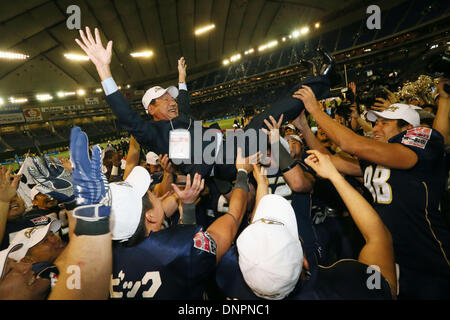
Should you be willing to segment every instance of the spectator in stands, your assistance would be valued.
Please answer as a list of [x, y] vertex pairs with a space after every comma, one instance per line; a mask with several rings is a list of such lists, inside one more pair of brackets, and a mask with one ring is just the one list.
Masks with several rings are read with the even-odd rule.
[[[438, 298], [448, 297], [450, 293], [450, 264], [448, 258], [450, 254], [450, 233], [443, 216], [438, 208], [445, 184], [444, 142], [441, 132], [445, 134], [448, 129], [448, 95], [443, 89], [443, 84], [449, 81], [442, 78], [439, 88], [440, 98], [445, 109], [439, 110], [433, 128], [419, 128], [420, 120], [418, 113], [408, 105], [394, 104], [383, 112], [369, 111], [368, 119], [376, 122], [373, 131], [373, 139], [365, 138], [338, 124], [321, 111], [312, 91], [305, 86], [293, 95], [304, 101], [306, 108], [329, 137], [333, 141], [345, 151], [357, 156], [359, 160], [349, 158], [345, 159], [335, 155], [331, 157], [336, 167], [343, 173], [362, 177], [364, 172], [365, 186], [372, 194], [376, 210], [392, 234], [396, 258], [400, 271], [400, 297], [411, 299]], [[313, 148], [318, 148], [325, 153], [330, 153], [313, 139], [308, 140], [304, 134], [308, 145]], [[308, 138], [313, 138], [312, 134], [307, 134]]]

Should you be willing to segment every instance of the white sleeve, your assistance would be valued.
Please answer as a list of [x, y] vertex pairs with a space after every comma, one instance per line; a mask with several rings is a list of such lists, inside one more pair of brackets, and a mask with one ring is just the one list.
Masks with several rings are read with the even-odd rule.
[[119, 90], [113, 78], [111, 77], [110, 77], [101, 82], [104, 91], [106, 95], [109, 95]]
[[187, 87], [186, 83], [179, 83], [178, 86], [179, 86], [179, 90], [186, 90], [187, 91], [188, 90]]

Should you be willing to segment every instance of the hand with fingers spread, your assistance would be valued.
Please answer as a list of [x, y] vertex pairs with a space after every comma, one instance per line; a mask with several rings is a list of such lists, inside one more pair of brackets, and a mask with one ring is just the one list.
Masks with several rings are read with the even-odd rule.
[[92, 155], [89, 159], [88, 137], [78, 126], [72, 128], [70, 139], [70, 158], [73, 169], [72, 174], [77, 207], [73, 210], [73, 215], [77, 220], [76, 226], [74, 232], [78, 235], [99, 235], [109, 233], [109, 218], [111, 211], [111, 200], [109, 186], [106, 178], [102, 172], [101, 155], [101, 148], [96, 144], [92, 149]]
[[109, 67], [111, 63], [112, 55], [112, 48], [113, 42], [109, 41], [106, 48], [103, 46], [99, 30], [95, 27], [95, 40], [94, 38], [89, 28], [90, 27], [86, 27], [86, 35], [81, 28], [79, 31], [82, 41], [75, 39], [76, 42], [87, 55], [96, 67], [99, 74], [102, 79], [102, 81], [111, 76], [110, 72]]
[[191, 186], [191, 181], [190, 176], [188, 173], [187, 177], [185, 189], [182, 191], [174, 184], [172, 184], [172, 187], [175, 192], [176, 193], [183, 204], [190, 204], [194, 203], [203, 189], [204, 187], [204, 179], [202, 179], [200, 174], [196, 173], [193, 180], [192, 184]]
[[302, 88], [298, 90], [293, 94], [293, 98], [299, 99], [304, 103], [306, 110], [310, 113], [314, 113], [315, 111], [319, 111], [322, 109], [321, 108], [316, 98], [314, 93], [310, 87], [302, 84]]
[[282, 114], [279, 119], [278, 122], [271, 116], [269, 118], [270, 122], [266, 119], [264, 119], [264, 122], [269, 130], [269, 131], [264, 128], [262, 129], [264, 133], [265, 133], [269, 136], [269, 140], [271, 144], [274, 144], [279, 142], [280, 135], [279, 130], [280, 129], [283, 122], [284, 115]]
[[184, 56], [183, 58], [182, 56], [178, 61], [179, 82], [180, 83], [186, 83], [186, 77], [187, 73], [186, 72], [187, 67]]
[[12, 174], [11, 176], [12, 166], [10, 166], [7, 170], [3, 165], [0, 169], [0, 202], [8, 202], [8, 203], [13, 199], [16, 194], [16, 191], [21, 178], [21, 175], [15, 175], [11, 182], [11, 180]]
[[48, 195], [52, 197], [61, 203], [71, 203], [74, 199], [74, 193], [71, 174], [65, 170], [58, 158], [54, 159], [55, 163], [53, 164], [48, 156], [44, 155], [43, 160], [37, 157], [33, 157], [32, 159], [34, 166], [28, 167], [28, 172], [39, 185], [37, 186], [37, 190], [43, 194]]
[[305, 163], [313, 169], [317, 174], [323, 178], [329, 179], [331, 180], [335, 177], [340, 176], [340, 174], [336, 168], [333, 164], [329, 155], [320, 152], [316, 150], [308, 150], [307, 153], [310, 154], [305, 160]]

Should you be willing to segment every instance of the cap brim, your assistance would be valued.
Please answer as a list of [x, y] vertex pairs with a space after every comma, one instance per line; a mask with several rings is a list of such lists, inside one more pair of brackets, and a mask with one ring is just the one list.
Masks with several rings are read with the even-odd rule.
[[0, 281], [3, 277], [3, 274], [5, 270], [7, 260], [10, 254], [11, 253], [16, 251], [22, 248], [24, 244], [20, 243], [16, 243], [9, 246], [7, 249], [0, 251]]
[[297, 222], [295, 212], [293, 208], [289, 202], [284, 198], [278, 195], [272, 194], [268, 194], [262, 198], [259, 202], [254, 215], [252, 223], [253, 222], [263, 218], [271, 220], [275, 220], [280, 222], [284, 224], [287, 228], [292, 236], [297, 239], [299, 238]]

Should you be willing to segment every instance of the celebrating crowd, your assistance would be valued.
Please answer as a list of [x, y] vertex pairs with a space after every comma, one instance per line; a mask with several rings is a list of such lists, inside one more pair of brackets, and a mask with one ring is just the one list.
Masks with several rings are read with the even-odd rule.
[[129, 143], [123, 138], [119, 146], [108, 145], [104, 151], [98, 145], [89, 150], [88, 136], [77, 127], [72, 128], [70, 143], [70, 161], [46, 157], [27, 157], [16, 176], [7, 168], [0, 168], [0, 299], [125, 299], [208, 300], [243, 299], [249, 300], [402, 299], [450, 299], [450, 235], [448, 213], [448, 163], [450, 92], [450, 74], [444, 73], [439, 79], [430, 104], [414, 103], [389, 91], [370, 105], [364, 104], [353, 81], [344, 95], [330, 102], [329, 93], [337, 78], [333, 59], [325, 52], [323, 67], [293, 88], [290, 93], [229, 132], [258, 132], [257, 141], [225, 149], [231, 137], [217, 127], [200, 129], [202, 134], [213, 129], [213, 141], [201, 141], [201, 151], [213, 150], [212, 162], [198, 157], [186, 81], [186, 63], [183, 57], [178, 62], [178, 87], [151, 87], [141, 99], [148, 118], [133, 111], [111, 75], [112, 41], [103, 46], [99, 30], [86, 28], [76, 41], [96, 67], [109, 105], [123, 128], [130, 133]]

